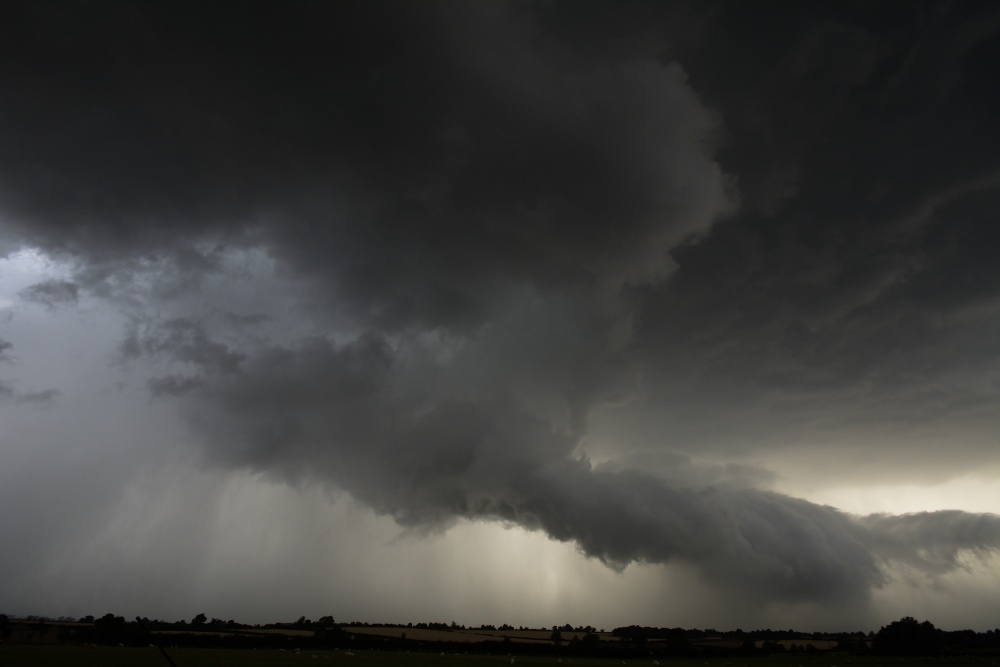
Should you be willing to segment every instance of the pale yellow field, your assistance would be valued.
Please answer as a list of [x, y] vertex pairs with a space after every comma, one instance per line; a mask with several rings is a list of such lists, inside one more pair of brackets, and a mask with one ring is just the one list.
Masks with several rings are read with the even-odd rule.
[[[366, 627], [343, 627], [343, 630], [350, 633], [399, 638], [405, 633], [406, 638], [419, 641], [435, 641], [471, 643], [486, 641], [499, 641], [508, 636], [511, 641], [521, 643], [549, 642], [551, 638], [551, 630], [484, 630], [472, 629], [447, 631], [430, 629], [375, 626]], [[574, 638], [581, 639], [585, 633], [562, 631], [562, 641], [569, 641]], [[601, 640], [618, 640], [609, 633], [600, 634]]]
[[[780, 640], [775, 642], [789, 648], [793, 645], [804, 647], [811, 644], [815, 649], [823, 651], [834, 649], [837, 645], [837, 641], [833, 640], [811, 639], [793, 639], [789, 640]], [[756, 646], [760, 647], [763, 642], [756, 642]]]
[[470, 634], [464, 631], [447, 631], [418, 628], [385, 627], [381, 626], [357, 627], [352, 626], [341, 628], [346, 632], [350, 633], [398, 638], [405, 634], [406, 638], [419, 641], [470, 642], [476, 642], [483, 641], [483, 637]]
[[[551, 630], [502, 631], [498, 630], [472, 630], [468, 631], [499, 638], [508, 636], [512, 639], [523, 639], [541, 641], [549, 641], [551, 637]], [[584, 633], [561, 631], [562, 641], [568, 641], [573, 638], [582, 639]]]

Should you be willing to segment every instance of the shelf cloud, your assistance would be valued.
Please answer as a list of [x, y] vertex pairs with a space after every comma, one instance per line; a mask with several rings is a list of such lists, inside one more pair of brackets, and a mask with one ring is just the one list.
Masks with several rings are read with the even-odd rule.
[[[830, 507], [819, 492], [840, 486], [934, 485], [965, 477], [996, 484], [1000, 272], [995, 269], [1000, 172], [994, 68], [1000, 48], [1000, 12], [988, 5], [822, 6], [715, 3], [135, 3], [11, 2], [1, 10], [0, 247], [9, 284], [0, 294], [0, 424], [9, 423], [6, 450], [24, 472], [8, 494], [46, 470], [30, 426], [45, 413], [48, 447], [121, 466], [118, 478], [92, 467], [77, 522], [108, 515], [113, 491], [181, 452], [194, 452], [195, 468], [345, 494], [410, 534], [433, 540], [473, 521], [524, 529], [573, 546], [617, 572], [636, 564], [689, 567], [703, 582], [751, 603], [870, 611], [875, 590], [894, 590], [901, 568], [937, 579], [973, 569], [988, 578], [1000, 548], [1000, 507], [962, 504], [895, 513]], [[44, 504], [80, 490], [66, 486], [4, 530], [37, 536], [0, 561], [0, 580], [10, 580], [69, 529]], [[13, 587], [0, 597], [28, 613], [31, 595]]]

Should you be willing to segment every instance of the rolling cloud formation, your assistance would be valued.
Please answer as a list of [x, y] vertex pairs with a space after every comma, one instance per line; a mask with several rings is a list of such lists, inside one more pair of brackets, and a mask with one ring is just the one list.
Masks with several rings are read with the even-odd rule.
[[[942, 455], [936, 437], [952, 433], [966, 461], [985, 460], [997, 415], [997, 232], [989, 217], [1000, 199], [999, 136], [975, 134], [999, 110], [983, 62], [997, 62], [997, 8], [929, 5], [868, 8], [844, 3], [835, 16], [797, 5], [748, 18], [742, 5], [531, 3], [271, 3], [22, 3], [5, 3], [0, 30], [6, 64], [0, 79], [0, 240], [8, 253], [33, 247], [72, 266], [72, 275], [28, 286], [19, 296], [50, 310], [73, 307], [84, 293], [112, 302], [127, 318], [115, 362], [136, 368], [150, 397], [177, 405], [212, 465], [259, 471], [286, 481], [322, 480], [418, 532], [443, 530], [460, 520], [500, 521], [540, 531], [618, 569], [633, 563], [690, 562], [708, 580], [764, 601], [862, 602], [901, 565], [935, 575], [961, 568], [965, 558], [1000, 552], [1000, 516], [953, 511], [860, 517], [774, 491], [750, 469], [712, 467], [726, 447], [773, 453], [815, 436], [857, 443], [859, 429], [876, 422], [894, 454], [929, 467]], [[628, 453], [642, 448], [678, 453], [643, 468]], [[49, 400], [58, 394], [24, 394], [0, 383], [2, 400]], [[788, 28], [763, 44], [754, 28], [773, 21]], [[16, 348], [0, 340], [0, 358], [11, 364]]]

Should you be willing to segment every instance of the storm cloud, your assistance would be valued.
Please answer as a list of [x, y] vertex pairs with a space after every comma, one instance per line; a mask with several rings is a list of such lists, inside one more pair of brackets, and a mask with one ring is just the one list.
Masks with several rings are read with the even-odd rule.
[[0, 10], [0, 240], [9, 266], [33, 266], [2, 302], [7, 324], [21, 339], [0, 330], [2, 369], [51, 387], [59, 376], [35, 330], [55, 331], [75, 313], [101, 334], [103, 371], [86, 365], [86, 381], [32, 394], [0, 381], [4, 410], [42, 405], [76, 411], [89, 394], [130, 397], [100, 410], [178, 414], [205, 469], [251, 474], [298, 489], [314, 485], [343, 493], [427, 540], [471, 521], [537, 531], [621, 572], [633, 563], [684, 567], [746, 601], [864, 609], [901, 567], [939, 578], [995, 559], [1000, 548], [1000, 515], [954, 509], [896, 514], [846, 511], [789, 491], [789, 475], [821, 488], [841, 483], [942, 483], [974, 473], [996, 480], [995, 435], [1000, 424], [1000, 276], [996, 264], [1000, 139], [991, 64], [997, 63], [1000, 11], [990, 5], [852, 4], [414, 2], [9, 3]]
[[79, 290], [77, 285], [68, 281], [51, 280], [32, 285], [21, 291], [22, 298], [39, 303], [51, 308], [61, 305], [74, 304], [78, 301]]

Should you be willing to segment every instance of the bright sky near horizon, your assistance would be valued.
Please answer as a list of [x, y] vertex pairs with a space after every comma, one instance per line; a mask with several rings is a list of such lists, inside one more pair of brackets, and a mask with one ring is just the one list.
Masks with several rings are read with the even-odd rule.
[[1000, 86], [1000, 6], [993, 3], [741, 2], [86, 2], [13, 0], [0, 6], [0, 508], [0, 614], [190, 619], [196, 614], [255, 623], [331, 614], [338, 620], [480, 624], [779, 628], [867, 631], [909, 615], [950, 630], [1000, 625], [1000, 235]]

